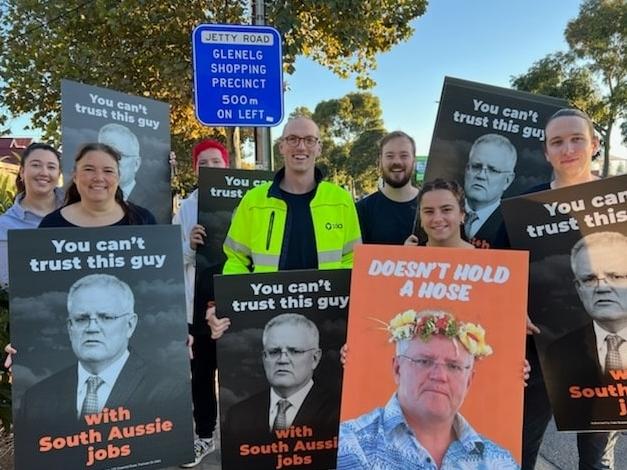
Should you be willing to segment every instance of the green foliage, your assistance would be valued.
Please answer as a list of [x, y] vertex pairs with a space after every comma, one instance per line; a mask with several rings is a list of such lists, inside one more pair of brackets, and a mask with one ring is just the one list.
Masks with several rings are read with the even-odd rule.
[[4, 212], [13, 204], [15, 197], [16, 193], [15, 182], [15, 175], [8, 173], [0, 172], [0, 213]]
[[385, 133], [383, 126], [382, 113], [378, 97], [368, 92], [348, 93], [343, 98], [322, 101], [316, 107], [312, 117], [319, 126], [321, 131], [322, 149], [319, 165], [333, 181], [346, 187], [356, 194], [371, 192], [376, 187], [377, 171], [376, 165], [378, 153], [378, 142]]
[[[627, 3], [623, 0], [584, 0], [581, 5], [578, 16], [569, 22], [565, 31], [565, 36], [570, 48], [569, 52], [551, 54], [533, 64], [525, 74], [512, 78], [512, 85], [518, 89], [565, 98], [574, 106], [586, 111], [596, 123], [597, 130], [603, 138], [604, 158], [603, 174], [607, 175], [609, 170], [610, 140], [613, 126], [619, 118], [627, 118]], [[623, 138], [627, 143], [627, 125], [622, 125]]]
[[[248, 0], [209, 2], [202, 0], [147, 2], [131, 0], [106, 0], [51, 2], [35, 2], [31, 0], [12, 0], [2, 7], [0, 21], [0, 77], [0, 104], [14, 115], [33, 113], [33, 127], [42, 130], [45, 139], [59, 143], [60, 97], [60, 79], [65, 78], [165, 101], [171, 105], [171, 133], [188, 141], [201, 139], [207, 131], [196, 121], [192, 101], [192, 73], [190, 31], [199, 23], [251, 24], [251, 11]], [[359, 86], [373, 86], [369, 74], [376, 64], [376, 55], [409, 38], [413, 31], [410, 22], [424, 13], [427, 0], [385, 0], [377, 2], [326, 0], [270, 1], [266, 1], [266, 23], [274, 26], [282, 33], [285, 70], [292, 74], [296, 57], [302, 55], [310, 57], [344, 78], [354, 74]]]

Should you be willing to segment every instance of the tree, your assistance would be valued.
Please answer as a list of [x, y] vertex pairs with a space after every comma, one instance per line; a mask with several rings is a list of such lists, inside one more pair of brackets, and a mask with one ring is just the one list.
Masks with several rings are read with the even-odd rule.
[[[593, 119], [603, 140], [604, 157], [603, 176], [609, 172], [610, 142], [613, 127], [619, 118], [627, 118], [627, 3], [623, 0], [584, 0], [581, 5], [578, 16], [569, 22], [565, 31], [565, 36], [570, 48], [569, 52], [552, 54], [534, 63], [527, 73], [512, 78], [511, 84], [518, 89], [565, 98], [574, 106], [586, 111]], [[622, 125], [623, 138], [627, 141], [627, 125]]]
[[[30, 0], [11, 0], [0, 6], [0, 44], [2, 48], [0, 59], [0, 103], [14, 115], [33, 113], [33, 127], [42, 130], [46, 139], [59, 142], [60, 80], [65, 78], [165, 101], [171, 104], [171, 128], [173, 136], [185, 144], [205, 136], [208, 131], [196, 121], [192, 101], [192, 73], [190, 32], [199, 22], [251, 24], [251, 9], [248, 0], [219, 1], [189, 0], [183, 3], [175, 1], [141, 2], [134, 0], [90, 0], [58, 2], [34, 2]], [[308, 56], [345, 78], [355, 73], [358, 86], [372, 86], [369, 72], [375, 67], [376, 54], [386, 51], [413, 33], [410, 21], [424, 13], [427, 0], [384, 0], [376, 3], [353, 0], [290, 0], [278, 1], [266, 0], [267, 23], [275, 26], [282, 33], [285, 71], [292, 74], [296, 57], [300, 55]], [[230, 137], [227, 142], [236, 151], [233, 141]]]
[[319, 165], [329, 176], [334, 182], [347, 186], [355, 193], [371, 192], [376, 184], [376, 166], [378, 151], [377, 143], [385, 133], [379, 99], [370, 92], [348, 93], [345, 97], [320, 102], [316, 107], [312, 117], [319, 126], [321, 131], [322, 149]]

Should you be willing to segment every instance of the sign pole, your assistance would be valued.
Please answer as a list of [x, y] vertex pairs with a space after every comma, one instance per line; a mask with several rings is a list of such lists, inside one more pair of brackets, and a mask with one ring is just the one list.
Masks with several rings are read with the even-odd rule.
[[[255, 161], [257, 169], [268, 169], [272, 170], [270, 157], [271, 153], [271, 133], [269, 128], [261, 127], [256, 127], [254, 130], [255, 142]], [[253, 0], [254, 9], [253, 20], [253, 25], [265, 25], [265, 0]]]

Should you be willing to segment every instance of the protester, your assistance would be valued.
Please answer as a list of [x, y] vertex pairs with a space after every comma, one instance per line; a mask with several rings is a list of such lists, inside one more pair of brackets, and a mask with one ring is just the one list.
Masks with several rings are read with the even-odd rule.
[[437, 310], [425, 310], [418, 312], [411, 310], [397, 315], [388, 326], [392, 341], [396, 342], [396, 353], [392, 362], [392, 369], [397, 389], [385, 406], [374, 410], [353, 420], [341, 423], [340, 430], [337, 469], [342, 470], [372, 469], [439, 468], [443, 469], [464, 468], [502, 470], [519, 468], [508, 451], [477, 433], [459, 411], [468, 392], [477, 368], [477, 360], [492, 354], [492, 349], [485, 343], [485, 331], [478, 325], [458, 321], [450, 313]]
[[58, 186], [61, 173], [60, 165], [61, 155], [54, 147], [43, 143], [32, 143], [24, 151], [21, 158], [19, 171], [16, 180], [17, 195], [14, 203], [4, 214], [0, 215], [0, 286], [7, 286], [9, 281], [8, 272], [8, 230], [37, 228], [43, 217], [61, 206], [63, 202], [63, 192]]
[[[553, 168], [554, 176], [553, 181], [532, 188], [529, 193], [545, 190], [566, 187], [599, 179], [591, 171], [591, 163], [599, 148], [600, 142], [594, 131], [594, 125], [587, 114], [579, 110], [567, 108], [558, 111], [550, 117], [545, 127], [545, 137], [544, 148], [546, 158]], [[527, 346], [527, 356], [532, 368], [532, 374], [525, 392], [523, 423], [523, 446], [522, 469], [533, 470], [544, 434], [552, 413], [541, 370], [537, 351], [534, 342], [528, 337]], [[577, 434], [577, 443], [579, 458], [579, 470], [590, 469], [601, 470], [614, 469], [614, 450], [618, 437], [618, 432], [588, 432]], [[539, 329], [530, 323], [532, 333], [539, 333]]]
[[359, 201], [356, 205], [359, 218], [363, 243], [368, 244], [392, 244], [401, 245], [415, 229], [418, 189], [412, 185], [415, 169], [415, 158], [416, 152], [414, 139], [403, 131], [395, 131], [385, 135], [379, 143], [379, 153], [378, 164], [383, 182], [382, 188]]
[[51, 227], [101, 227], [119, 225], [133, 225], [156, 224], [155, 218], [148, 210], [125, 201], [119, 185], [120, 174], [119, 170], [120, 154], [110, 146], [100, 143], [90, 143], [82, 147], [76, 156], [74, 170], [72, 174], [72, 182], [67, 191], [64, 206], [44, 217], [39, 226], [40, 228]]
[[[424, 184], [418, 195], [418, 204], [419, 224], [427, 235], [426, 246], [431, 246], [455, 248], [474, 248], [474, 246], [462, 239], [461, 232], [463, 228], [465, 216], [464, 205], [464, 191], [458, 183], [441, 179], [437, 179]], [[405, 240], [405, 245], [416, 246], [420, 244], [417, 235], [413, 234]]]
[[[215, 388], [215, 377], [217, 366], [215, 341], [210, 336], [210, 331], [205, 319], [206, 293], [195, 293], [196, 277], [196, 251], [199, 245], [204, 245], [207, 235], [204, 227], [198, 223], [198, 189], [194, 189], [190, 195], [182, 201], [179, 210], [174, 216], [172, 222], [181, 225], [183, 245], [183, 258], [185, 273], [185, 289], [187, 318], [190, 333], [193, 337], [191, 366], [192, 374], [192, 393], [196, 438], [194, 444], [195, 459], [191, 462], [181, 465], [182, 468], [191, 468], [199, 464], [204, 458], [215, 450], [213, 435], [216, 426], [217, 412], [217, 400]], [[228, 151], [219, 141], [207, 139], [196, 144], [192, 150], [192, 165], [197, 178], [201, 167], [214, 168], [227, 168], [229, 164]], [[212, 283], [214, 279], [209, 279], [208, 282]]]
[[[321, 149], [318, 126], [309, 118], [301, 116], [290, 120], [284, 128], [279, 145], [279, 149], [284, 159], [284, 167], [276, 174], [273, 182], [260, 185], [247, 192], [236, 210], [223, 247], [227, 257], [223, 273], [232, 274], [300, 269], [332, 269], [352, 267], [354, 245], [360, 242], [360, 230], [355, 206], [349, 193], [335, 184], [323, 181], [321, 171], [315, 167], [315, 160], [320, 155]], [[229, 318], [216, 318], [215, 308], [211, 307], [207, 311], [207, 320], [211, 328], [213, 338], [219, 338], [229, 326]]]

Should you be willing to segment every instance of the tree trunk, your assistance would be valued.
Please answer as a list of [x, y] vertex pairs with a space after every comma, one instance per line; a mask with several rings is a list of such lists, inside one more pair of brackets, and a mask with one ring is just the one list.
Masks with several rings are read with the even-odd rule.
[[604, 152], [604, 157], [602, 171], [602, 177], [604, 178], [608, 176], [610, 163], [610, 142], [614, 120], [611, 120], [608, 124], [606, 133], [603, 144]]
[[240, 131], [239, 127], [226, 127], [226, 138], [227, 148], [229, 152], [230, 158], [230, 168], [241, 168], [241, 156], [240, 135]]

